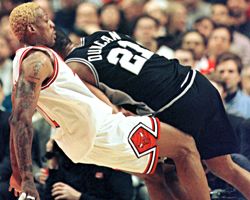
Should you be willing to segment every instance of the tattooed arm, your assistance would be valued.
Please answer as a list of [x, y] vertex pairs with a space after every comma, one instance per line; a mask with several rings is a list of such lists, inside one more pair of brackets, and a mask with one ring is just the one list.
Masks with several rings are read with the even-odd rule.
[[12, 169], [16, 163], [21, 177], [22, 183], [22, 191], [39, 199], [39, 196], [35, 188], [32, 172], [32, 164], [31, 149], [33, 136], [32, 119], [37, 103], [43, 81], [47, 78], [50, 77], [53, 71], [53, 67], [49, 56], [42, 52], [37, 50], [32, 52], [22, 61], [19, 77], [15, 86], [12, 96], [13, 111], [10, 120], [11, 133], [13, 141], [12, 140], [11, 151], [16, 154], [11, 156]]

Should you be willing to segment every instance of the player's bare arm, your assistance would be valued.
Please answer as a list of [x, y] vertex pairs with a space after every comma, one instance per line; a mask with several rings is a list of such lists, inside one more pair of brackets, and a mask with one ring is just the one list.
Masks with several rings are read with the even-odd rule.
[[82, 63], [73, 61], [74, 62], [70, 62], [66, 64], [72, 69], [73, 73], [74, 72], [78, 75], [81, 80], [87, 82], [92, 85], [96, 86], [96, 84], [97, 84], [93, 74], [91, 70], [86, 65]]
[[85, 81], [83, 81], [90, 91], [98, 98], [105, 103], [111, 107], [112, 107], [112, 112], [115, 113], [119, 112], [119, 108], [115, 105], [111, 103], [111, 102], [105, 94], [99, 89]]
[[13, 169], [19, 171], [22, 182], [22, 186], [21, 191], [33, 196], [37, 199], [39, 199], [33, 180], [32, 169], [32, 164], [31, 149], [33, 136], [32, 119], [37, 103], [42, 84], [45, 79], [51, 76], [53, 71], [53, 67], [50, 59], [48, 55], [40, 51], [33, 51], [25, 58], [21, 64], [20, 72], [19, 77], [14, 87], [15, 87], [12, 95], [13, 111], [10, 120], [11, 133], [13, 139], [11, 147], [11, 152], [15, 152], [15, 156], [11, 155], [11, 160], [13, 163], [17, 162], [18, 169]]
[[114, 105], [110, 100], [100, 89], [96, 88], [96, 82], [93, 74], [89, 68], [85, 65], [83, 63], [75, 62], [71, 62], [66, 64], [71, 68], [73, 72], [75, 72], [93, 94], [108, 105], [112, 107], [113, 111], [113, 113], [121, 112], [126, 116], [130, 116], [135, 114], [121, 107]]

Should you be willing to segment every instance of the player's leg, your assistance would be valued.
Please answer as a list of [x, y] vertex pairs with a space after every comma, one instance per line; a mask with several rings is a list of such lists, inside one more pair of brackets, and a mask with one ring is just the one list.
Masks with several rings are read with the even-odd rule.
[[181, 200], [188, 200], [188, 196], [185, 190], [181, 184], [180, 183], [177, 176], [176, 171], [175, 169], [170, 170], [166, 170], [168, 165], [164, 164], [164, 171], [165, 181], [173, 197], [174, 196], [176, 199]]
[[166, 124], [161, 123], [161, 136], [157, 143], [159, 148], [159, 157], [167, 157], [171, 158], [175, 162], [177, 174], [181, 185], [183, 186], [189, 196], [189, 199], [196, 200], [194, 199], [201, 200], [206, 199], [210, 199], [209, 194], [209, 189], [205, 174], [200, 160], [200, 156], [196, 147], [194, 140], [191, 136], [187, 135], [175, 128]]
[[229, 155], [223, 155], [225, 156], [221, 156], [206, 160], [205, 162], [209, 169], [217, 176], [221, 178], [232, 185], [236, 188], [248, 199], [250, 199], [250, 189], [249, 191], [250, 185], [250, 173], [232, 161], [231, 156]]
[[[144, 182], [147, 187], [148, 192], [151, 200], [166, 200], [164, 199], [172, 200], [176, 200], [171, 193], [171, 192], [166, 183], [164, 173], [164, 164], [162, 163], [158, 163], [158, 164], [154, 173], [155, 174], [133, 174], [144, 180]], [[185, 200], [184, 198], [183, 200]]]

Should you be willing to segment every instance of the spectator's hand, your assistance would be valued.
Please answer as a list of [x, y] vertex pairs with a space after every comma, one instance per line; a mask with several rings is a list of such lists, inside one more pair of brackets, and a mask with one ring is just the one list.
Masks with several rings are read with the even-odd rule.
[[39, 183], [44, 185], [48, 177], [48, 169], [44, 168], [40, 168], [40, 171], [37, 173], [36, 173], [35, 177], [36, 179]]
[[53, 139], [49, 139], [47, 143], [46, 144], [46, 151], [48, 152], [52, 152], [53, 150], [54, 140]]
[[52, 196], [53, 196], [55, 200], [62, 200], [60, 199], [69, 200], [79, 200], [81, 195], [81, 193], [70, 186], [66, 184], [61, 182], [58, 182], [54, 184], [52, 188]]

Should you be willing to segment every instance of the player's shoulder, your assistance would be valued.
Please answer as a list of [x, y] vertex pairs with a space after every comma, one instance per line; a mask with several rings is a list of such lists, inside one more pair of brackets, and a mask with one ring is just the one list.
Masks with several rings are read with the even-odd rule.
[[17, 50], [16, 54], [16, 58], [20, 60], [33, 59], [39, 59], [43, 58], [45, 59], [49, 59], [54, 56], [53, 55], [52, 51], [48, 48], [46, 47], [34, 46], [30, 46], [28, 47], [24, 47]]
[[51, 54], [51, 52], [47, 51], [47, 48], [39, 48], [31, 47], [27, 47], [19, 50], [16, 54], [16, 58], [23, 71], [30, 72], [32, 66], [37, 68], [46, 70], [49, 69], [51, 70], [53, 65], [53, 58]]

